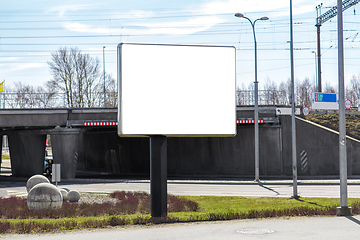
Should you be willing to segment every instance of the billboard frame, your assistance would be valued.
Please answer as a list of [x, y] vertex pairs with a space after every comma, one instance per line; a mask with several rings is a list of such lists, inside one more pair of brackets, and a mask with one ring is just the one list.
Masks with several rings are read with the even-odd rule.
[[[232, 46], [196, 45], [129, 43], [119, 43], [118, 48], [118, 81], [119, 85], [118, 98], [118, 136], [123, 137], [148, 137], [154, 135], [161, 135], [171, 137], [231, 137], [236, 135], [236, 49]], [[191, 90], [182, 93], [188, 100], [184, 98], [178, 101], [170, 95], [179, 92], [167, 93], [165, 88], [164, 94], [157, 92], [150, 97], [145, 90], [140, 93], [137, 86], [144, 83], [144, 88], [157, 89], [144, 80], [141, 67], [150, 72], [151, 84], [155, 86], [164, 83], [166, 77], [172, 77], [171, 73], [167, 73], [161, 65], [168, 63], [157, 56], [160, 63], [149, 67], [141, 64], [152, 58], [151, 54], [138, 55], [136, 60], [133, 53], [145, 49], [150, 53], [163, 48], [167, 50], [157, 54], [161, 56], [171, 55], [171, 51], [180, 53], [184, 51], [195, 52], [188, 60], [194, 62], [192, 58], [205, 59], [200, 53], [216, 53], [231, 58], [230, 60], [213, 58], [208, 68], [204, 64], [200, 63], [191, 70], [195, 71], [193, 77], [186, 69], [177, 79], [185, 79], [185, 84], [177, 87], [183, 90], [188, 90], [186, 84], [198, 76], [197, 81]], [[143, 98], [148, 100], [143, 105], [136, 101], [136, 95], [145, 94]], [[176, 64], [183, 64], [179, 66], [191, 66], [193, 65], [184, 61], [175, 60]], [[167, 106], [166, 110], [171, 112], [167, 115], [162, 115], [161, 105]], [[210, 95], [216, 92], [222, 94], [214, 100]], [[140, 62], [137, 70], [132, 66]], [[197, 97], [202, 102], [191, 101]], [[158, 79], [151, 74], [160, 74]], [[190, 122], [190, 113], [195, 116]], [[169, 66], [178, 70], [178, 66]], [[205, 105], [206, 96], [209, 104]], [[170, 82], [170, 88], [175, 84]], [[208, 92], [199, 90], [205, 88]], [[214, 69], [216, 65], [219, 65], [218, 69]], [[212, 79], [205, 79], [214, 75]], [[174, 122], [170, 124], [170, 118]], [[166, 126], [171, 130], [165, 130]], [[169, 126], [173, 124], [176, 128]], [[174, 107], [170, 105], [174, 102]], [[204, 69], [208, 70], [205, 74]], [[224, 73], [224, 77], [220, 74]]]

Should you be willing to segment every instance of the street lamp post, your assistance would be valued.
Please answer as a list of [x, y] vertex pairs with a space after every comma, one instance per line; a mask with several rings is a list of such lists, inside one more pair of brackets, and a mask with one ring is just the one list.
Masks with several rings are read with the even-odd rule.
[[259, 20], [269, 20], [269, 18], [265, 16], [257, 19], [253, 22], [242, 14], [240, 13], [236, 13], [235, 16], [236, 17], [247, 19], [250, 23], [253, 31], [254, 45], [255, 59], [254, 57], [255, 65], [255, 79], [254, 83], [255, 101], [254, 105], [255, 105], [254, 115], [255, 125], [255, 181], [260, 181], [259, 176], [259, 131], [258, 110], [258, 90], [257, 69], [257, 45], [255, 31], [255, 23]]
[[103, 87], [104, 95], [104, 106], [106, 109], [106, 92], [105, 77], [105, 46], [103, 46], [103, 74], [104, 88]]
[[293, 198], [297, 199], [299, 196], [298, 197], [297, 184], [297, 158], [296, 151], [297, 153], [296, 146], [296, 134], [295, 107], [295, 96], [294, 63], [294, 56], [293, 51], [294, 53], [293, 36], [293, 21], [292, 0], [290, 0], [290, 63], [291, 71], [290, 69], [291, 75], [291, 97], [292, 95], [291, 102], [291, 113], [292, 139], [292, 160], [293, 182]]
[[341, 206], [337, 208], [336, 212], [337, 216], [352, 216], [352, 209], [348, 205], [347, 175], [347, 159], [346, 136], [346, 130], [345, 107], [345, 95], [344, 72], [344, 56], [343, 31], [343, 27], [342, 0], [337, 1], [338, 16], [337, 20], [338, 40], [338, 66], [339, 100], [339, 160], [340, 182], [340, 200]]

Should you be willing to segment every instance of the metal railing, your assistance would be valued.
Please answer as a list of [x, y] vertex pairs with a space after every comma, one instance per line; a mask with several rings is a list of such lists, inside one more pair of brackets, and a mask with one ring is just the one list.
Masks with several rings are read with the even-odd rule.
[[65, 93], [24, 93], [6, 92], [2, 92], [0, 95], [0, 108], [44, 108], [61, 108], [66, 107], [66, 97]]
[[[66, 93], [32, 93], [10, 92], [2, 92], [0, 95], [0, 108], [3, 109], [33, 108], [65, 108], [70, 107], [67, 101]], [[117, 102], [117, 92], [107, 92], [106, 95], [107, 99], [106, 100], [108, 107], [116, 106]], [[91, 100], [92, 107], [103, 107], [104, 99], [100, 97], [96, 97], [92, 102]], [[74, 107], [78, 107], [76, 103], [75, 102]], [[76, 96], [74, 95], [73, 99], [76, 99]], [[84, 102], [81, 106], [86, 105]]]
[[[0, 108], [5, 109], [28, 108], [66, 108], [68, 107], [66, 95], [65, 93], [26, 93], [6, 92], [2, 92], [0, 95]], [[289, 105], [289, 95], [285, 91], [273, 90], [259, 90], [258, 94], [259, 98], [259, 105]], [[254, 90], [237, 90], [236, 93], [236, 99], [237, 105], [254, 105]], [[111, 93], [107, 92], [107, 101], [110, 105], [108, 106], [115, 106], [117, 99], [117, 94], [113, 92]], [[97, 99], [95, 103], [94, 107], [101, 107], [103, 104], [103, 99]]]
[[[288, 105], [289, 103], [289, 95], [285, 92], [287, 91], [271, 90], [259, 90], [258, 93], [258, 104], [261, 105]], [[245, 105], [254, 105], [254, 91], [252, 90], [240, 90], [236, 91], [236, 101], [238, 106]]]

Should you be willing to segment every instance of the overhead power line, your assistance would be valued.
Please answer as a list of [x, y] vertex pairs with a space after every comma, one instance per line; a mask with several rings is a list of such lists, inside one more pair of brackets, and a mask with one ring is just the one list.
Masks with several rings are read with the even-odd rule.
[[[337, 11], [337, 6], [333, 6], [332, 8], [323, 14], [317, 17], [316, 21], [317, 33], [317, 46], [318, 74], [318, 91], [321, 92], [321, 54], [320, 33], [320, 28], [322, 24], [336, 16], [337, 16], [338, 10]], [[344, 11], [360, 2], [360, 0], [344, 0], [342, 3], [342, 11]], [[317, 11], [320, 11], [322, 4], [321, 4], [316, 7]]]
[[[337, 6], [333, 6], [332, 8], [317, 18], [316, 24], [319, 25], [321, 25], [332, 18], [336, 16], [337, 16]], [[360, 2], [360, 0], [344, 0], [342, 3], [342, 10], [344, 11]]]

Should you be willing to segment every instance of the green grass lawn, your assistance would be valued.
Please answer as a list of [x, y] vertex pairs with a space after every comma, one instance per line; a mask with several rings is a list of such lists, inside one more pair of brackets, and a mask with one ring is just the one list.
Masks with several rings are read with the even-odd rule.
[[[336, 215], [336, 209], [340, 204], [340, 199], [332, 198], [303, 198], [297, 199], [274, 197], [262, 197], [258, 198], [252, 197], [225, 197], [203, 196], [195, 196], [193, 197], [186, 197], [190, 200], [196, 201], [199, 205], [201, 211], [197, 212], [169, 213], [169, 217], [177, 218], [181, 221], [192, 221], [197, 220], [201, 221], [212, 220], [220, 220], [243, 219], [291, 216], [303, 216], [326, 215]], [[349, 206], [353, 206], [353, 213], [358, 215], [360, 203], [360, 199], [349, 199]]]
[[[99, 228], [113, 226], [147, 224], [201, 221], [212, 221], [221, 220], [244, 219], [289, 216], [336, 215], [336, 208], [340, 203], [340, 199], [328, 198], [305, 198], [295, 199], [271, 197], [263, 197], [259, 198], [251, 197], [228, 197], [206, 196], [188, 196], [184, 198], [197, 202], [199, 205], [199, 210], [195, 212], [181, 212], [169, 213], [166, 217], [159, 219], [152, 219], [149, 214], [142, 214], [120, 215], [92, 217], [60, 218], [62, 219], [0, 219], [0, 233], [25, 233], [57, 231], [87, 228]], [[349, 199], [349, 204], [353, 209], [354, 214], [360, 214], [360, 199]]]
[[246, 211], [255, 210], [259, 211], [262, 210], [279, 210], [290, 209], [296, 207], [320, 208], [330, 206], [335, 206], [339, 203], [340, 199], [328, 198], [300, 198], [299, 200], [287, 198], [277, 197], [225, 197], [203, 196], [197, 196], [193, 197], [187, 197], [187, 198], [196, 202], [199, 204], [200, 208], [204, 209], [205, 212], [227, 212], [238, 211], [242, 212]]

